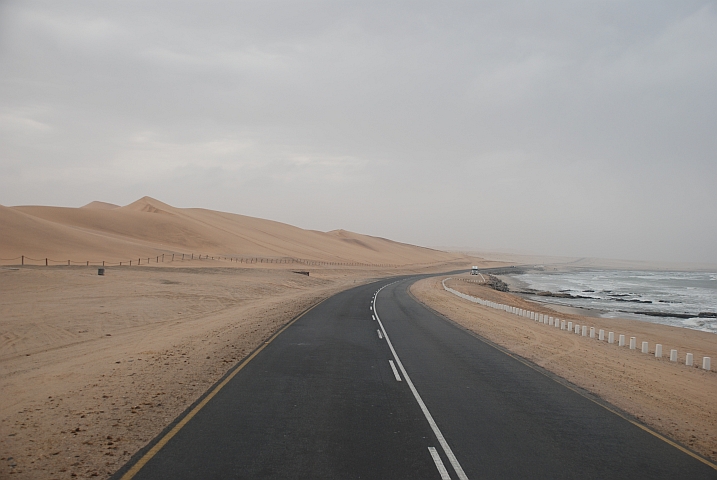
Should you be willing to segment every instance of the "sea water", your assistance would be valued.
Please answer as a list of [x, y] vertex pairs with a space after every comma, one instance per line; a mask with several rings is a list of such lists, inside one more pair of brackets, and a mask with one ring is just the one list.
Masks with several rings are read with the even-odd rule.
[[[717, 318], [707, 318], [704, 314], [717, 312], [717, 273], [697, 272], [674, 272], [594, 270], [590, 271], [564, 272], [534, 271], [512, 276], [528, 285], [530, 289], [555, 293], [566, 293], [580, 298], [561, 298], [530, 295], [535, 301], [599, 310], [602, 317], [621, 318], [630, 318], [717, 333]], [[645, 313], [655, 313], [674, 316], [650, 316]], [[704, 318], [698, 317], [702, 313]]]

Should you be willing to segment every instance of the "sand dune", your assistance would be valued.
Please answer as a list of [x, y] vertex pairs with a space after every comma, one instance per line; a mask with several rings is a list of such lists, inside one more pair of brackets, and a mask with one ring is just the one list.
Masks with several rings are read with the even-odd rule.
[[108, 209], [112, 209], [119, 208], [121, 206], [110, 203], [98, 201], [94, 201], [87, 204], [80, 208]]
[[128, 205], [120, 207], [102, 202], [93, 202], [80, 208], [33, 206], [0, 207], [0, 258], [13, 258], [21, 255], [41, 259], [48, 257], [58, 260], [101, 261], [115, 262], [140, 257], [152, 257], [163, 254], [186, 253], [235, 257], [298, 258], [325, 262], [404, 265], [442, 263], [468, 258], [462, 254], [445, 252], [340, 230], [325, 232], [307, 230], [281, 223], [242, 215], [195, 208], [176, 208], [150, 197], [145, 197]]

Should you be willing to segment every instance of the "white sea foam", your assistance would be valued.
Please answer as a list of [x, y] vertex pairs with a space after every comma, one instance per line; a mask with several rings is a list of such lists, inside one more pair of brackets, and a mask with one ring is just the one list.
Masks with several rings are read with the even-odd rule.
[[[552, 297], [534, 297], [537, 300], [572, 306], [590, 308], [604, 311], [603, 316], [610, 317], [636, 318], [641, 320], [690, 328], [717, 333], [717, 318], [697, 318], [700, 312], [717, 312], [717, 273], [693, 272], [666, 272], [597, 270], [576, 272], [542, 272], [538, 271], [517, 275], [516, 278], [528, 284], [530, 288], [535, 290], [567, 293], [584, 298], [565, 299]], [[650, 316], [643, 313], [688, 315], [692, 318]]]

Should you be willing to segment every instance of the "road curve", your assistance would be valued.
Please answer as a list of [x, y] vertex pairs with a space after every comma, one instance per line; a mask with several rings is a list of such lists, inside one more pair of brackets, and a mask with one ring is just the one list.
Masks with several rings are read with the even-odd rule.
[[372, 479], [592, 478], [717, 479], [716, 469], [677, 449], [520, 360], [501, 351], [427, 309], [406, 291], [416, 277], [395, 281], [389, 280], [361, 286], [335, 295], [300, 317], [247, 362], [243, 363], [188, 416], [181, 417], [113, 476], [117, 479], [367, 478]]

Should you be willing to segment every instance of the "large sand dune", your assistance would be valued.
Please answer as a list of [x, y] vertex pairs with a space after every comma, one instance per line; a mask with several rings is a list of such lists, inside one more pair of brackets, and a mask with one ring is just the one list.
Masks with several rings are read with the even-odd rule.
[[102, 202], [93, 202], [81, 208], [34, 206], [0, 207], [0, 258], [6, 259], [24, 256], [36, 259], [50, 258], [58, 261], [97, 262], [101, 261], [114, 262], [166, 254], [195, 254], [232, 257], [293, 258], [325, 262], [396, 265], [435, 264], [467, 259], [464, 255], [435, 250], [340, 230], [329, 232], [307, 230], [277, 222], [242, 215], [195, 208], [176, 208], [149, 197], [145, 197], [128, 205], [120, 207]]

